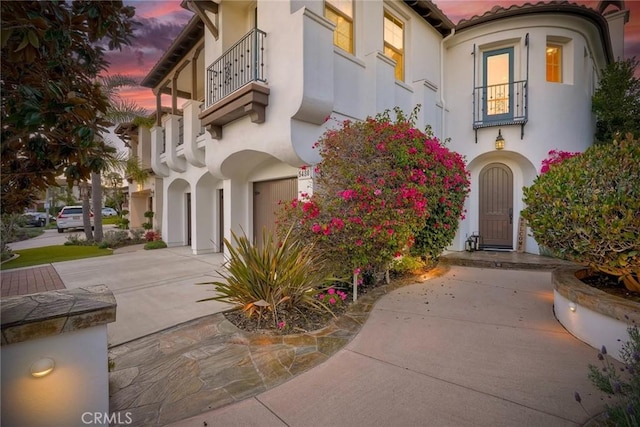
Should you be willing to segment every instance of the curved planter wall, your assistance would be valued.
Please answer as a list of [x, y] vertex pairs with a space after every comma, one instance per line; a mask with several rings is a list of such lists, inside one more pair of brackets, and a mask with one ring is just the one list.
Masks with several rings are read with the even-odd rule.
[[623, 343], [629, 339], [627, 328], [634, 325], [640, 326], [640, 304], [617, 297], [584, 284], [579, 278], [587, 276], [587, 270], [572, 268], [560, 268], [553, 271], [552, 276], [554, 287], [554, 308], [556, 317], [565, 328], [574, 336], [598, 350], [604, 345], [607, 349], [607, 353], [616, 359], [620, 359], [619, 353]]

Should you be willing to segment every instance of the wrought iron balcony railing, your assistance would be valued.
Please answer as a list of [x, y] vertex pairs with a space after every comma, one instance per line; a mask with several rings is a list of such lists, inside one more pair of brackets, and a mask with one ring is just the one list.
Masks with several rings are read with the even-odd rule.
[[264, 68], [264, 40], [267, 34], [255, 27], [230, 48], [219, 58], [207, 68], [207, 89], [206, 108], [210, 106], [249, 83], [254, 81], [265, 82]]
[[183, 145], [184, 143], [184, 122], [183, 117], [180, 117], [178, 120], [178, 124], [179, 132], [178, 137], [177, 146]]
[[500, 126], [514, 124], [523, 124], [527, 122], [528, 118], [527, 113], [528, 105], [527, 80], [521, 80], [504, 84], [476, 87], [473, 96], [473, 128], [476, 129], [493, 126]]

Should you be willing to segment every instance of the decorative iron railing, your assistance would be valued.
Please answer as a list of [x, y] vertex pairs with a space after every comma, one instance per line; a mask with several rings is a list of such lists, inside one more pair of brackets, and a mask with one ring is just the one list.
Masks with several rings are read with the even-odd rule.
[[265, 82], [264, 68], [264, 40], [267, 34], [259, 29], [254, 28], [229, 49], [211, 65], [207, 69], [207, 91], [206, 108], [210, 106], [249, 83], [253, 81]]
[[[204, 135], [205, 131], [205, 127], [206, 126], [202, 125], [202, 121], [200, 121], [201, 125], [200, 126], [200, 130], [197, 136], [199, 136]], [[200, 105], [200, 113], [202, 113], [203, 112], [205, 108], [205, 104], [203, 103], [201, 104]]]
[[528, 105], [527, 80], [521, 80], [504, 84], [476, 87], [473, 96], [473, 128], [476, 129], [484, 127], [497, 126], [526, 123], [528, 119], [527, 114]]
[[178, 137], [177, 146], [184, 144], [184, 121], [182, 117], [181, 117], [179, 118], [178, 119], [178, 124], [179, 132]]

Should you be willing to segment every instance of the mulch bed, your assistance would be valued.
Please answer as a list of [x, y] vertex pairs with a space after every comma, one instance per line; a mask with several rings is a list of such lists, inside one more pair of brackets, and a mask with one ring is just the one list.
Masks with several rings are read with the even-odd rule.
[[625, 299], [640, 303], [640, 293], [634, 292], [627, 290], [623, 283], [618, 281], [618, 277], [600, 273], [580, 279], [582, 282], [600, 290], [616, 296]]
[[[339, 317], [347, 310], [353, 299], [350, 288], [341, 289], [348, 294], [344, 302], [331, 306], [334, 315], [325, 312], [321, 313], [306, 309], [278, 310], [278, 321], [274, 320], [273, 313], [267, 312], [259, 319], [255, 317], [249, 318], [240, 310], [229, 311], [224, 313], [225, 318], [240, 329], [246, 332], [268, 335], [282, 335], [302, 333], [316, 331], [325, 327], [335, 318]], [[376, 279], [369, 277], [363, 284], [358, 287], [358, 296], [364, 295], [379, 286], [385, 284], [383, 276], [380, 276]], [[426, 267], [424, 271], [398, 275], [391, 274], [391, 282], [413, 283], [417, 277], [431, 269]], [[285, 322], [281, 328], [277, 326], [279, 322]]]

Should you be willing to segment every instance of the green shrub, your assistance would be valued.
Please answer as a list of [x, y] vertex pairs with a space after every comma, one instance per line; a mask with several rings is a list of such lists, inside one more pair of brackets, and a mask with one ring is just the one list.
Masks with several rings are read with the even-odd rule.
[[157, 249], [166, 248], [167, 246], [165, 242], [161, 240], [155, 240], [157, 241], [152, 241], [147, 243], [144, 245], [144, 249], [149, 250]]
[[76, 233], [72, 233], [67, 236], [65, 243], [64, 241], [64, 246], [89, 246], [93, 245], [93, 242], [88, 241], [84, 238], [81, 237], [81, 234]]
[[117, 227], [121, 229], [126, 230], [129, 228], [129, 224], [130, 222], [128, 218], [122, 217], [118, 219], [117, 226]]
[[[621, 346], [620, 355], [625, 367], [618, 369], [610, 360], [604, 345], [598, 354], [598, 358], [601, 362], [601, 368], [590, 364], [588, 377], [596, 388], [608, 395], [613, 403], [605, 405], [605, 412], [607, 417], [605, 425], [609, 426], [640, 426], [640, 332], [637, 327], [628, 327], [628, 331], [630, 339]], [[575, 398], [581, 404], [581, 396], [576, 391]]]
[[153, 224], [150, 222], [141, 223], [144, 230], [151, 230], [153, 228]]
[[640, 292], [640, 239], [638, 235], [640, 227], [640, 142], [630, 136], [619, 142], [593, 146], [581, 155], [569, 158], [550, 168], [548, 173], [538, 176], [531, 187], [524, 189], [524, 200], [527, 206], [522, 215], [527, 219], [537, 242], [564, 258], [588, 265], [595, 270], [619, 277], [629, 290]]
[[222, 271], [216, 271], [225, 281], [202, 283], [206, 285], [213, 285], [218, 295], [200, 301], [216, 300], [232, 304], [243, 310], [249, 317], [254, 316], [261, 318], [268, 313], [272, 316], [274, 326], [278, 326], [279, 320], [278, 311], [282, 309], [288, 310], [305, 308], [310, 310], [331, 313], [331, 308], [317, 297], [335, 280], [329, 276], [324, 259], [314, 249], [314, 245], [306, 245], [292, 238], [291, 231], [280, 241], [271, 233], [263, 230], [261, 245], [253, 245], [246, 236], [238, 236], [232, 232], [233, 245], [226, 238], [224, 242], [230, 256]]
[[130, 239], [128, 231], [122, 230], [109, 230], [104, 233], [103, 242], [107, 244], [107, 247], [114, 248], [124, 246], [132, 239]]
[[391, 264], [390, 268], [391, 272], [398, 275], [402, 275], [412, 273], [417, 273], [424, 270], [427, 264], [421, 257], [406, 255], [394, 259]]
[[131, 239], [136, 242], [141, 242], [143, 239], [144, 230], [142, 229], [132, 229], [131, 231], [130, 229]]

